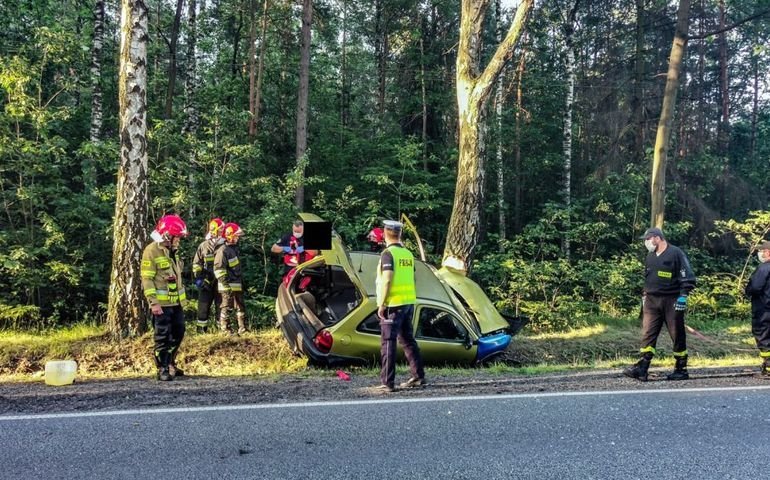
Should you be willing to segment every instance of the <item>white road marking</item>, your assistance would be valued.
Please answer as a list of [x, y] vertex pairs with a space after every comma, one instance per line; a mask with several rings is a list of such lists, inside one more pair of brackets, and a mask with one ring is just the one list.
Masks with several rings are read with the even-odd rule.
[[637, 390], [582, 391], [548, 392], [489, 395], [433, 397], [405, 398], [389, 398], [358, 400], [330, 401], [228, 405], [193, 407], [185, 407], [81, 412], [0, 416], [0, 422], [7, 421], [37, 420], [116, 416], [183, 413], [278, 409], [369, 405], [383, 404], [476, 401], [493, 400], [509, 400], [539, 398], [626, 395], [641, 395], [671, 393], [728, 392], [735, 391], [757, 391], [770, 389], [770, 385], [762, 386], [684, 388], [666, 389]]

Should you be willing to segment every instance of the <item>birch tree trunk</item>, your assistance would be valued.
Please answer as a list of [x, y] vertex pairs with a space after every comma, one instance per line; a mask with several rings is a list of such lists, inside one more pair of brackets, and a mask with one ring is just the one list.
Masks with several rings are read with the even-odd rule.
[[264, 68], [264, 62], [267, 45], [267, 35], [268, 13], [270, 6], [269, 0], [263, 0], [263, 11], [260, 40], [260, 45], [258, 62], [257, 67], [256, 88], [254, 99], [254, 112], [253, 117], [255, 130], [259, 126], [261, 109], [261, 97]]
[[148, 10], [144, 0], [121, 0], [121, 38], [119, 84], [120, 146], [120, 160], [117, 178], [116, 203], [113, 225], [114, 244], [107, 316], [108, 328], [113, 338], [139, 335], [144, 331], [147, 308], [141, 286], [140, 267], [142, 251], [146, 236], [148, 196], [148, 162], [146, 146], [147, 70]]
[[521, 130], [521, 126], [523, 113], [523, 93], [522, 84], [527, 53], [525, 49], [521, 55], [517, 69], [516, 80], [516, 102], [515, 125], [515, 142], [514, 169], [514, 215], [513, 224], [515, 233], [521, 232], [521, 213], [522, 207], [521, 196], [524, 179], [521, 167], [521, 143], [522, 139]]
[[459, 149], [458, 169], [453, 209], [450, 219], [442, 264], [465, 273], [469, 271], [482, 228], [482, 212], [484, 200], [485, 156], [484, 131], [485, 107], [495, 81], [518, 42], [533, 0], [523, 0], [518, 7], [512, 24], [504, 40], [500, 43], [486, 68], [479, 74], [481, 51], [481, 37], [485, 12], [488, 6], [488, 0], [462, 0], [460, 34], [457, 57], [456, 83], [458, 107]]
[[105, 4], [104, 0], [95, 0], [93, 13], [94, 17], [94, 30], [92, 47], [91, 66], [90, 70], [91, 76], [92, 98], [91, 124], [90, 127], [90, 142], [99, 142], [102, 125], [102, 92], [100, 80], [101, 76], [101, 64], [103, 44], [104, 30]]
[[579, 0], [576, 0], [563, 26], [564, 38], [566, 50], [566, 61], [565, 66], [567, 77], [567, 89], [565, 103], [565, 111], [563, 121], [563, 133], [564, 183], [563, 193], [565, 206], [568, 212], [565, 228], [566, 233], [563, 239], [563, 251], [567, 259], [570, 259], [571, 251], [569, 232], [570, 228], [569, 215], [571, 204], [572, 138], [572, 121], [574, 106], [574, 94], [576, 78], [576, 62], [573, 41], [573, 37]]
[[[503, 243], [506, 238], [506, 218], [505, 195], [505, 174], [503, 160], [502, 110], [503, 98], [503, 80], [505, 76], [505, 64], [497, 80], [494, 105], [495, 103], [496, 146], [495, 159], [497, 174], [497, 200], [498, 214], [499, 250], [504, 252], [504, 247]], [[496, 36], [497, 43], [500, 44], [502, 40], [502, 30], [503, 32], [501, 1], [495, 0]]]
[[188, 0], [188, 34], [186, 54], [187, 74], [185, 78], [185, 122], [183, 128], [183, 133], [187, 133], [194, 136], [197, 132], [199, 125], [199, 116], [195, 98], [197, 86], [197, 59], [196, 55], [197, 41], [197, 25], [196, 0]]
[[[301, 36], [300, 67], [299, 78], [297, 112], [296, 137], [296, 157], [297, 165], [301, 166], [305, 156], [307, 148], [308, 101], [311, 36], [312, 8], [312, 0], [303, 0]], [[301, 211], [304, 207], [304, 184], [300, 183], [297, 188], [295, 199], [295, 204]]]
[[658, 124], [652, 169], [651, 188], [651, 225], [659, 228], [663, 228], [665, 212], [666, 175], [667, 158], [679, 82], [679, 76], [686, 48], [688, 35], [690, 0], [679, 0], [676, 31], [671, 51], [661, 113]]
[[177, 72], [177, 54], [179, 33], [181, 21], [181, 17], [184, 0], [177, 0], [175, 14], [169, 41], [168, 43], [169, 51], [168, 81], [164, 114], [166, 119], [171, 118], [173, 109], [173, 101], [175, 93], [175, 89]]
[[[101, 66], [104, 30], [105, 5], [104, 0], [96, 0], [93, 8], [94, 26], [90, 72], [91, 91], [92, 95], [91, 106], [90, 142], [100, 142], [103, 116], [101, 78]], [[96, 170], [93, 162], [89, 155], [85, 155], [82, 164], [82, 171], [85, 193], [92, 193], [96, 187]]]

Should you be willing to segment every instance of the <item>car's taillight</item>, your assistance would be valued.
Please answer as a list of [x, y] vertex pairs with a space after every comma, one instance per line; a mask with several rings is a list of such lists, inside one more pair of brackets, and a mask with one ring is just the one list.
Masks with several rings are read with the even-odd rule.
[[314, 343], [319, 350], [324, 353], [328, 353], [331, 349], [333, 344], [333, 337], [329, 331], [325, 330], [320, 330], [316, 335], [313, 340]]

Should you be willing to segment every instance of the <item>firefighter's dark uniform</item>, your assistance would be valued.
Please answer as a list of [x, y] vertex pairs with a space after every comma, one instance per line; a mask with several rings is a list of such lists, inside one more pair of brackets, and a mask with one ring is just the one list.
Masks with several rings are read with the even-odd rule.
[[155, 335], [154, 357], [156, 365], [159, 369], [175, 365], [175, 360], [185, 333], [185, 328], [183, 308], [187, 301], [181, 275], [183, 267], [178, 251], [171, 250], [157, 242], [152, 242], [143, 250], [141, 269], [142, 286], [146, 297], [151, 306], [160, 305], [163, 310], [163, 315], [153, 315], [153, 320]]
[[770, 261], [766, 261], [759, 265], [750, 278], [745, 290], [746, 295], [750, 297], [751, 301], [752, 319], [752, 330], [760, 356], [763, 360], [762, 373], [766, 375], [770, 375]]
[[212, 302], [215, 306], [215, 317], [219, 317], [222, 298], [218, 290], [218, 283], [214, 271], [214, 263], [216, 252], [224, 247], [224, 239], [220, 237], [217, 237], [205, 240], [197, 247], [193, 262], [193, 273], [196, 279], [201, 279], [203, 283], [198, 297], [197, 320], [197, 327], [201, 330], [205, 329], [208, 323]]
[[238, 246], [231, 244], [226, 244], [216, 251], [214, 263], [214, 272], [218, 282], [218, 290], [222, 297], [219, 322], [221, 332], [229, 332], [228, 319], [230, 310], [235, 309], [238, 326], [238, 333], [246, 332], [245, 321], [245, 307], [243, 293], [242, 272]]
[[[415, 271], [414, 257], [411, 252], [400, 244], [390, 244], [382, 253], [377, 273], [377, 304], [386, 306], [385, 319], [380, 318], [381, 340], [381, 385], [394, 389], [395, 383], [396, 339], [402, 346], [413, 378], [423, 381], [424, 377], [424, 369], [421, 354], [413, 333], [412, 320], [416, 300]], [[382, 273], [388, 270], [394, 271], [387, 295], [382, 291]]]
[[686, 367], [688, 358], [686, 341], [685, 314], [684, 310], [677, 310], [676, 305], [678, 297], [687, 297], [696, 284], [696, 278], [684, 251], [673, 245], [667, 243], [667, 248], [661, 253], [652, 252], [647, 255], [645, 263], [645, 279], [643, 295], [642, 320], [642, 337], [640, 351], [641, 357], [635, 366], [625, 370], [623, 374], [643, 381], [647, 379], [647, 370], [651, 360], [656, 352], [656, 342], [663, 324], [666, 324], [673, 343], [673, 354], [676, 360], [674, 373], [667, 377], [671, 380], [680, 380], [689, 378]]

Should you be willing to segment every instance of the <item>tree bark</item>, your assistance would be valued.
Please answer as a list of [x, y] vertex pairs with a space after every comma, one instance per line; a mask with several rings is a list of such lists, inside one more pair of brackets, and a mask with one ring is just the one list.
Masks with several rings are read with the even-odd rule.
[[522, 138], [521, 131], [521, 127], [523, 112], [523, 95], [522, 82], [525, 69], [526, 55], [526, 51], [522, 51], [517, 69], [516, 80], [516, 102], [515, 125], [515, 143], [516, 141], [514, 160], [514, 217], [513, 221], [514, 227], [514, 232], [520, 233], [522, 228], [521, 216], [522, 204], [521, 197], [524, 178], [522, 174], [521, 161], [521, 144]]
[[420, 43], [420, 77], [421, 91], [422, 123], [421, 128], [423, 169], [426, 173], [428, 170], [428, 156], [427, 117], [428, 113], [427, 102], [426, 82], [425, 78], [426, 74], [424, 48], [424, 28], [421, 27], [419, 45]]
[[254, 99], [254, 106], [253, 119], [255, 131], [255, 134], [260, 122], [261, 106], [261, 95], [264, 71], [264, 60], [266, 52], [267, 42], [267, 35], [268, 13], [270, 6], [269, 0], [263, 0], [263, 12], [261, 29], [259, 57], [258, 59], [256, 83], [256, 89]]
[[195, 98], [197, 87], [197, 59], [196, 55], [197, 41], [197, 23], [196, 0], [188, 0], [188, 40], [186, 54], [187, 74], [185, 78], [185, 122], [183, 128], [183, 133], [187, 133], [194, 136], [197, 132], [199, 125], [199, 116]]
[[[499, 251], [503, 252], [505, 247], [503, 243], [506, 238], [506, 214], [505, 191], [505, 174], [503, 158], [502, 112], [502, 106], [504, 97], [503, 92], [503, 80], [505, 76], [505, 67], [504, 65], [497, 79], [494, 105], [495, 105], [496, 147], [495, 155], [497, 175], [497, 197], [498, 217]], [[496, 42], [500, 44], [502, 40], [502, 31], [503, 33], [501, 0], [495, 0], [495, 15], [496, 23], [495, 28]]]
[[[306, 154], [307, 146], [308, 102], [310, 56], [311, 38], [312, 6], [312, 0], [303, 0], [301, 36], [300, 64], [298, 94], [297, 113], [296, 136], [296, 159], [298, 167], [302, 168]], [[304, 183], [301, 181], [297, 188], [295, 198], [295, 204], [301, 211], [304, 207]], [[304, 175], [304, 170], [303, 168], [301, 174]]]
[[456, 77], [459, 135], [459, 160], [453, 210], [450, 219], [442, 264], [462, 272], [468, 272], [472, 263], [474, 252], [481, 235], [485, 169], [485, 133], [483, 129], [486, 103], [497, 76], [518, 42], [533, 0], [523, 0], [518, 7], [512, 24], [504, 40], [500, 43], [486, 68], [479, 74], [479, 66], [484, 15], [488, 5], [488, 0], [462, 0], [460, 36], [458, 47]]
[[645, 73], [644, 42], [644, 22], [646, 21], [645, 12], [645, 0], [636, 0], [636, 11], [637, 15], [636, 24], [635, 63], [634, 90], [634, 97], [632, 101], [632, 111], [634, 116], [635, 134], [634, 152], [636, 157], [637, 162], [641, 165], [645, 157], [646, 128], [644, 114], [645, 110], [643, 85]]
[[659, 228], [663, 228], [665, 213], [666, 176], [667, 159], [674, 113], [676, 105], [677, 91], [679, 84], [679, 76], [686, 48], [688, 36], [690, 0], [679, 0], [676, 31], [671, 51], [661, 113], [658, 124], [652, 169], [651, 188], [651, 225]]
[[166, 119], [171, 118], [172, 114], [175, 91], [177, 68], [177, 52], [179, 33], [181, 21], [181, 17], [184, 0], [177, 0], [177, 3], [169, 41], [168, 45], [169, 49], [168, 82], [164, 114]]
[[[572, 148], [573, 139], [572, 128], [572, 121], [574, 106], [574, 94], [576, 79], [576, 70], [573, 37], [577, 10], [579, 6], [579, 0], [576, 0], [570, 11], [563, 27], [563, 31], [566, 50], [566, 61], [565, 66], [567, 77], [567, 89], [565, 101], [565, 109], [563, 121], [563, 151], [564, 163], [563, 194], [565, 206], [569, 212], [571, 205]], [[569, 213], [568, 213], [565, 228], [565, 235], [563, 239], [563, 252], [569, 261], [571, 250], [569, 234]]]
[[255, 4], [256, 0], [249, 0], [249, 108], [248, 135], [249, 141], [253, 142], [256, 132], [256, 128], [255, 115], [256, 111], [255, 107], [256, 87], [256, 20], [255, 16], [256, 8]]
[[91, 67], [92, 106], [90, 132], [90, 142], [99, 142], [102, 125], [102, 92], [100, 80], [101, 76], [101, 61], [103, 45], [104, 31], [105, 4], [104, 0], [95, 0], [93, 13], [94, 17], [94, 29], [92, 46]]
[[342, 22], [341, 57], [341, 70], [340, 74], [341, 80], [340, 105], [340, 120], [341, 126], [346, 127], [349, 123], [349, 87], [347, 57], [347, 37], [348, 33], [347, 0], [342, 0], [343, 17]]
[[[728, 149], [729, 139], [729, 104], [728, 63], [728, 54], [726, 32], [722, 30], [718, 35], [719, 55], [720, 90], [721, 104], [721, 116], [717, 132], [718, 146], [717, 148], [720, 155], [726, 155]], [[725, 29], [725, 7], [724, 0], [719, 0], [719, 30]]]
[[107, 316], [108, 329], [114, 338], [139, 335], [144, 331], [147, 308], [141, 286], [140, 267], [142, 250], [146, 235], [148, 196], [148, 162], [146, 146], [147, 70], [148, 11], [144, 0], [121, 0], [121, 39], [119, 85], [120, 135], [121, 153], [117, 178], [116, 203], [113, 230], [114, 241], [112, 267]]

